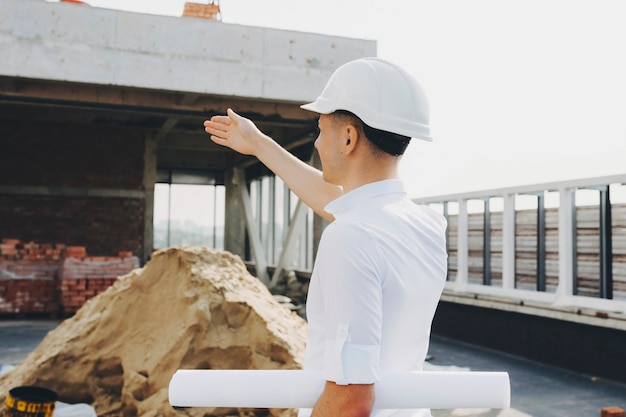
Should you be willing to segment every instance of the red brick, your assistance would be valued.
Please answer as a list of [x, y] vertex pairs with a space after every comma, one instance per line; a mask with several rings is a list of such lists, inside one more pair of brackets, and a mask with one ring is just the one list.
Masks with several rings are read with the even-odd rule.
[[601, 417], [626, 417], [625, 411], [622, 409], [618, 407], [605, 407], [601, 409]]
[[67, 246], [65, 249], [64, 253], [66, 257], [83, 258], [86, 256], [86, 248], [83, 246]]
[[216, 19], [220, 11], [219, 5], [215, 4], [202, 4], [198, 3], [186, 2], [184, 6], [183, 16], [204, 18], [211, 19]]

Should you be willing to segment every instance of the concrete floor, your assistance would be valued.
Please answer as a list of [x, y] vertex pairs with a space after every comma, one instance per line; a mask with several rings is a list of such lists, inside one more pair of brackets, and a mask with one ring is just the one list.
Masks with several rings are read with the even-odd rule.
[[432, 410], [433, 417], [464, 416], [499, 417], [599, 417], [603, 407], [618, 407], [626, 409], [626, 385], [574, 373], [500, 353], [439, 338], [433, 337], [430, 352], [433, 358], [430, 363], [436, 365], [452, 365], [470, 368], [473, 371], [503, 371], [509, 373], [511, 384], [511, 408], [504, 410]]
[[[602, 408], [612, 406], [626, 409], [626, 385], [574, 373], [524, 360], [519, 358], [433, 336], [429, 353], [432, 358], [429, 362], [430, 366], [446, 368], [452, 366], [464, 368], [474, 371], [501, 371], [508, 372], [511, 380], [511, 408], [503, 410], [476, 409], [432, 410], [433, 417], [479, 416], [484, 417], [599, 417]], [[59, 320], [0, 320], [0, 365], [15, 365], [25, 358], [28, 353], [34, 349], [45, 335], [59, 324]]]

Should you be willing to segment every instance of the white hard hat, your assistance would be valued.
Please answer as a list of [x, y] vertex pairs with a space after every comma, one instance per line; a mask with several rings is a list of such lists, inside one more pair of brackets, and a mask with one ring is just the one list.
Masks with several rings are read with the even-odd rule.
[[314, 102], [300, 106], [304, 109], [322, 114], [329, 114], [339, 110], [349, 111], [359, 117], [364, 123], [373, 128], [405, 136], [431, 141], [429, 122], [429, 105], [425, 92], [415, 79], [399, 66], [378, 58], [362, 58], [347, 63], [338, 68], [330, 78], [320, 96]]

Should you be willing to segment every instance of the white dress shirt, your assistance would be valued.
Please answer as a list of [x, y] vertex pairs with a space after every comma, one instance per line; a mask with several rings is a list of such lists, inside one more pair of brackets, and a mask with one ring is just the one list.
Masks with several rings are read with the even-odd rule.
[[[445, 237], [446, 219], [428, 207], [418, 206], [409, 199], [400, 180], [387, 180], [365, 185], [344, 195], [327, 205], [325, 209], [336, 218], [323, 232], [313, 270], [307, 300], [308, 337], [305, 357], [305, 369], [323, 370], [326, 380], [341, 384], [371, 384], [379, 380], [379, 370], [421, 370], [428, 350], [431, 323], [446, 280], [447, 260]], [[375, 410], [372, 415], [399, 416], [429, 415], [429, 410]], [[301, 417], [309, 415], [311, 411], [304, 409], [299, 412]]]

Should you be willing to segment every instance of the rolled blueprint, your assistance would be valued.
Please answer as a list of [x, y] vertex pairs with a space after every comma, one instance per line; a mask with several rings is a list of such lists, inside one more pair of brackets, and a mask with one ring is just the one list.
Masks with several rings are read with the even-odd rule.
[[[325, 382], [322, 371], [286, 370], [178, 370], [171, 379], [169, 386], [169, 401], [172, 406], [183, 407], [281, 408], [312, 408], [323, 390]], [[447, 372], [426, 371], [422, 372], [382, 372], [379, 380], [375, 385], [375, 409], [433, 408], [438, 409], [463, 408], [508, 408], [510, 404], [510, 385], [508, 372]]]

